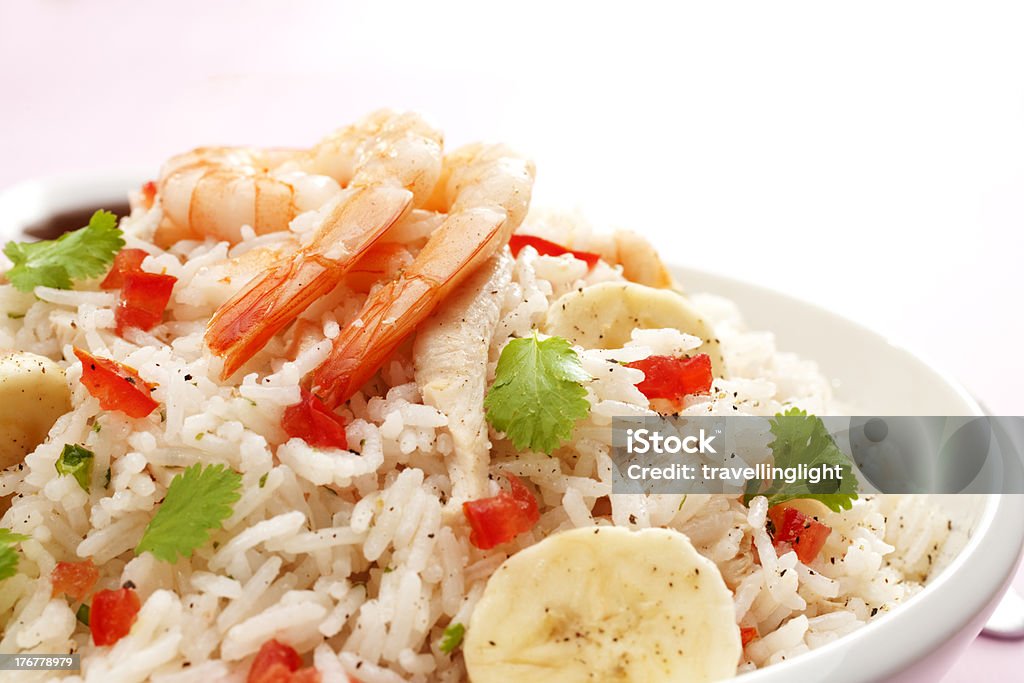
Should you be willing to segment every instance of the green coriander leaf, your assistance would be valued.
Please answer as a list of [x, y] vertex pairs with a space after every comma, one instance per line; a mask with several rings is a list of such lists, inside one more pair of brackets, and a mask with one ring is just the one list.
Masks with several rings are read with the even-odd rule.
[[125, 244], [115, 215], [107, 211], [99, 210], [93, 214], [87, 226], [65, 234], [56, 239], [33, 242], [8, 242], [4, 249], [4, 253], [14, 265], [6, 274], [8, 279], [16, 289], [26, 292], [32, 291], [36, 286], [46, 286], [61, 289], [71, 289], [72, 280], [93, 278], [105, 273], [112, 263], [115, 255]]
[[258, 482], [258, 485], [261, 489], [265, 487], [269, 472], [268, 473], [264, 473], [260, 478]]
[[17, 568], [19, 557], [14, 545], [19, 542], [28, 540], [29, 536], [12, 532], [8, 529], [4, 528], [0, 528], [0, 581], [14, 576], [17, 572]]
[[82, 603], [76, 612], [76, 618], [79, 622], [88, 627], [90, 624], [90, 614], [91, 610], [89, 604]]
[[461, 645], [465, 631], [465, 627], [460, 623], [456, 622], [449, 625], [443, 632], [440, 644], [440, 650], [446, 654], [450, 654]]
[[231, 515], [234, 505], [240, 497], [241, 475], [221, 465], [211, 465], [204, 467], [197, 463], [187, 469], [172, 480], [162, 504], [146, 528], [142, 538], [135, 550], [136, 555], [148, 551], [161, 560], [172, 563], [177, 561], [179, 555], [189, 558], [193, 551], [208, 540], [210, 530], [217, 528]]
[[55, 467], [58, 473], [63, 476], [73, 476], [83, 490], [88, 492], [90, 485], [95, 454], [84, 447], [76, 444], [65, 444], [61, 454], [55, 463]]
[[790, 483], [780, 480], [771, 482], [764, 488], [765, 482], [754, 480], [748, 483], [743, 502], [748, 503], [755, 495], [765, 495], [770, 506], [799, 498], [810, 498], [818, 500], [834, 511], [850, 508], [857, 497], [858, 484], [849, 458], [837, 445], [821, 419], [796, 408], [792, 408], [770, 420], [770, 429], [775, 438], [769, 445], [773, 452], [774, 466], [784, 468], [805, 464], [809, 467], [823, 465], [840, 466], [842, 473], [842, 480], [823, 480], [816, 484], [801, 480]]
[[576, 421], [586, 417], [590, 409], [583, 383], [591, 379], [583, 369], [578, 355], [565, 338], [553, 337], [540, 341], [535, 333], [532, 337], [511, 340], [504, 348], [498, 360], [495, 379], [484, 401], [487, 420], [495, 429], [506, 434], [517, 449], [526, 449], [550, 453], [571, 435]]

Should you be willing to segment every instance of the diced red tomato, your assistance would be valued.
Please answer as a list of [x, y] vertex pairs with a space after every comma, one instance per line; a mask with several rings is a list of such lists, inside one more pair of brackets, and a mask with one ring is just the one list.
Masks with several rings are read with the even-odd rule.
[[105, 278], [100, 284], [101, 289], [119, 289], [123, 283], [123, 275], [128, 272], [140, 272], [142, 263], [147, 255], [147, 252], [141, 249], [122, 249], [115, 257], [114, 262], [109, 272]]
[[313, 667], [306, 667], [292, 673], [291, 674], [288, 683], [321, 683], [321, 675], [319, 671]]
[[313, 667], [300, 668], [302, 664], [301, 658], [295, 649], [275, 639], [271, 639], [262, 645], [251, 666], [247, 679], [247, 683], [319, 683], [321, 679], [320, 673]]
[[754, 627], [741, 627], [740, 631], [742, 647], [746, 647], [751, 642], [759, 637], [758, 629]]
[[138, 376], [134, 369], [109, 359], [95, 357], [76, 347], [73, 352], [83, 365], [81, 381], [91, 395], [98, 400], [102, 409], [120, 411], [133, 418], [141, 418], [147, 416], [160, 405], [151, 397], [152, 387]]
[[94, 644], [98, 646], [112, 645], [128, 634], [136, 619], [141, 606], [140, 600], [135, 590], [130, 588], [123, 588], [115, 590], [101, 590], [94, 595], [90, 609], [89, 622]]
[[142, 185], [141, 189], [142, 197], [144, 202], [145, 208], [149, 209], [153, 206], [157, 192], [157, 185], [155, 181], [148, 181]]
[[642, 370], [646, 376], [643, 380], [636, 387], [649, 399], [665, 399], [677, 402], [687, 395], [709, 393], [713, 379], [710, 357], [706, 354], [699, 354], [689, 358], [678, 358], [673, 356], [657, 355], [629, 363], [628, 367]]
[[511, 491], [502, 491], [495, 496], [463, 503], [463, 512], [471, 527], [470, 542], [476, 547], [485, 550], [510, 541], [516, 536], [532, 529], [539, 519], [540, 515], [536, 498], [516, 476], [507, 473]]
[[289, 407], [284, 411], [281, 422], [282, 428], [289, 437], [300, 438], [315, 447], [348, 449], [343, 418], [330, 411], [320, 399], [305, 389], [301, 389], [301, 401]]
[[511, 237], [509, 243], [513, 256], [518, 256], [519, 251], [526, 246], [532, 246], [540, 255], [555, 256], [569, 254], [587, 263], [588, 268], [592, 268], [601, 258], [599, 254], [569, 249], [554, 242], [536, 236], [516, 234]]
[[819, 554], [831, 532], [831, 527], [805, 515], [794, 508], [781, 504], [769, 508], [768, 516], [774, 526], [773, 543], [777, 549], [787, 545], [795, 551], [799, 560], [806, 565], [812, 562]]
[[101, 289], [120, 289], [119, 303], [115, 311], [116, 331], [121, 336], [127, 328], [134, 327], [144, 330], [150, 329], [161, 321], [176, 280], [173, 276], [146, 272], [141, 269], [141, 265], [147, 254], [144, 250], [137, 249], [123, 249], [117, 255], [110, 271], [101, 284]]
[[138, 271], [123, 273], [123, 282], [115, 315], [117, 334], [122, 335], [127, 328], [136, 327], [142, 330], [149, 330], [157, 324], [161, 322], [177, 278], [169, 275]]
[[299, 655], [295, 649], [272, 638], [262, 645], [253, 662], [246, 683], [275, 683], [279, 681], [287, 681], [291, 673], [299, 669], [302, 663]]
[[293, 674], [286, 666], [280, 663], [274, 663], [264, 669], [257, 671], [254, 664], [247, 679], [247, 683], [289, 683]]
[[99, 577], [99, 570], [95, 567], [91, 558], [81, 562], [59, 562], [51, 572], [52, 592], [53, 597], [64, 594], [79, 602], [91, 591]]

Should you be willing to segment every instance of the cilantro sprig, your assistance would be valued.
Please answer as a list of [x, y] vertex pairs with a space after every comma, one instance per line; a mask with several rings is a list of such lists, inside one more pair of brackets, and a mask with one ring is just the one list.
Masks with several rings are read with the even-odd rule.
[[31, 242], [8, 242], [3, 250], [14, 266], [5, 274], [12, 285], [20, 291], [29, 292], [39, 285], [60, 289], [71, 289], [73, 280], [93, 278], [105, 273], [112, 263], [115, 255], [125, 244], [114, 213], [98, 209], [91, 217], [87, 226], [65, 234], [56, 239]]
[[55, 467], [58, 473], [63, 476], [73, 476], [79, 485], [84, 491], [89, 492], [95, 454], [85, 447], [75, 444], [65, 444], [61, 454], [55, 463]]
[[583, 383], [591, 379], [583, 369], [580, 359], [567, 340], [558, 336], [540, 340], [535, 333], [530, 337], [511, 340], [504, 348], [498, 360], [495, 379], [484, 401], [487, 421], [497, 430], [506, 434], [517, 449], [526, 449], [550, 453], [571, 435], [576, 421], [587, 416], [590, 409]]
[[162, 504], [146, 528], [142, 538], [135, 550], [136, 555], [148, 551], [161, 560], [172, 563], [176, 562], [179, 555], [186, 558], [190, 557], [193, 551], [207, 541], [211, 530], [219, 527], [232, 513], [234, 504], [240, 499], [241, 475], [221, 465], [209, 465], [205, 467], [195, 463], [173, 479]]
[[5, 528], [0, 528], [0, 581], [14, 576], [17, 572], [17, 568], [19, 557], [14, 544], [30, 539], [26, 535], [15, 533]]
[[850, 459], [837, 445], [821, 419], [797, 408], [792, 408], [769, 421], [771, 433], [776, 437], [769, 445], [773, 453], [775, 467], [794, 467], [802, 463], [810, 467], [822, 465], [839, 466], [842, 472], [842, 480], [823, 480], [816, 484], [799, 479], [792, 483], [781, 480], [772, 481], [765, 487], [765, 482], [756, 479], [749, 482], [744, 497], [744, 503], [748, 505], [753, 496], [762, 495], [766, 497], [770, 506], [799, 498], [811, 498], [821, 502], [834, 511], [851, 508], [853, 501], [857, 499], [857, 483]]
[[465, 628], [463, 624], [456, 622], [449, 625], [443, 632], [439, 647], [442, 652], [446, 654], [450, 654], [461, 645], [465, 632]]

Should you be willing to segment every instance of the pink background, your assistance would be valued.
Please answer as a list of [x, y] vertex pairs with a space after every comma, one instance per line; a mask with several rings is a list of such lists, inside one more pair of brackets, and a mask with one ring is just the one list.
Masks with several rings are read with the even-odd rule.
[[[538, 161], [537, 203], [581, 208], [594, 223], [632, 226], [651, 236], [675, 261], [735, 275], [814, 301], [883, 331], [954, 374], [997, 414], [1024, 414], [1024, 371], [1021, 256], [1024, 243], [1024, 9], [1012, 3], [943, 7], [922, 3], [680, 5], [668, 13], [569, 2], [463, 3], [218, 2], [23, 2], [0, 3], [0, 188], [37, 175], [142, 167], [154, 174], [166, 156], [203, 143], [308, 144], [330, 129], [380, 105], [425, 110], [448, 131], [450, 145], [481, 138], [505, 139]], [[945, 681], [1007, 680], [1020, 677], [1024, 646], [979, 639]]]

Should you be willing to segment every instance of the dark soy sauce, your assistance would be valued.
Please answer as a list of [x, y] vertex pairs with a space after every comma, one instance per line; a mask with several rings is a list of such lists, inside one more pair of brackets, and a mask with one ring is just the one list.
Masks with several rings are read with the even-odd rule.
[[102, 208], [115, 214], [119, 219], [130, 214], [130, 209], [127, 202], [113, 202], [100, 207], [85, 207], [67, 210], [52, 214], [41, 220], [26, 227], [23, 231], [23, 236], [43, 240], [55, 239], [63, 234], [86, 226], [95, 211]]

